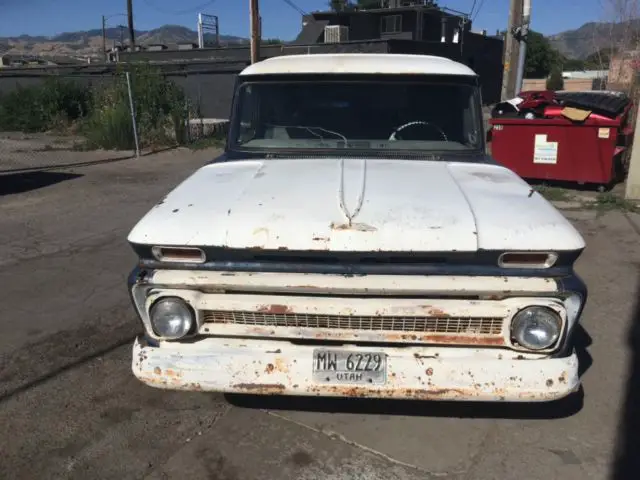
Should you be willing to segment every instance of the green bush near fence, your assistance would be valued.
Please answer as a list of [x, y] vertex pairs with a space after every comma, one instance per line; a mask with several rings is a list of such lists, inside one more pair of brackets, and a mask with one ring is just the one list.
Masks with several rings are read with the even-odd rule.
[[[49, 78], [39, 86], [21, 87], [10, 93], [0, 97], [0, 130], [9, 131], [38, 132], [51, 130], [66, 125], [77, 124], [81, 133], [86, 137], [90, 147], [110, 149], [133, 149], [135, 145], [128, 89], [124, 70], [119, 69], [112, 81], [99, 88], [83, 87], [72, 81]], [[182, 89], [164, 76], [160, 70], [147, 65], [137, 65], [129, 67], [140, 147], [179, 144], [186, 143], [186, 122], [188, 111], [186, 98]]]
[[40, 132], [63, 126], [86, 116], [89, 111], [91, 97], [88, 88], [79, 86], [74, 82], [52, 77], [46, 79], [40, 86], [21, 87], [0, 97], [0, 129], [6, 131]]
[[[159, 70], [146, 65], [137, 65], [130, 68], [131, 87], [135, 108], [137, 128], [140, 146], [180, 144], [185, 142], [185, 122], [187, 115], [185, 94], [176, 84], [166, 78]], [[83, 130], [90, 144], [107, 149], [131, 149], [135, 146], [128, 90], [124, 71], [119, 71], [113, 84], [95, 92], [93, 100], [94, 107]]]

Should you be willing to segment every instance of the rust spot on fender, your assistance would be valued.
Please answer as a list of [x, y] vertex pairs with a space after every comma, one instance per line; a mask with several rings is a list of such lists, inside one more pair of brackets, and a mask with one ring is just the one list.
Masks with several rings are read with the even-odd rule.
[[323, 237], [317, 236], [312, 238], [313, 241], [328, 242], [330, 241], [330, 238], [328, 237]]
[[178, 378], [182, 377], [182, 374], [171, 369], [166, 369], [165, 372], [165, 376], [171, 378]]
[[268, 375], [269, 374], [273, 372], [275, 368], [273, 364], [270, 363], [266, 365], [265, 371]]
[[432, 376], [433, 374], [433, 368], [428, 368], [425, 373], [426, 373], [427, 376]]
[[232, 388], [249, 392], [257, 394], [269, 394], [280, 393], [286, 389], [285, 385], [281, 384], [257, 384], [240, 383], [232, 386]]
[[558, 379], [559, 382], [562, 383], [567, 383], [567, 372], [565, 371], [563, 371]]
[[284, 361], [279, 357], [275, 359], [275, 369], [280, 372], [284, 373], [288, 373], [289, 371], [288, 367], [285, 361]]
[[159, 367], [155, 367], [154, 370], [154, 374], [159, 375], [163, 374], [162, 373], [162, 371]]
[[362, 223], [352, 223], [351, 225], [347, 223], [337, 224], [339, 223], [332, 222], [330, 226], [332, 230], [348, 230], [364, 232], [375, 232], [378, 228]]
[[269, 305], [260, 305], [257, 311], [260, 313], [277, 314], [284, 314], [293, 313], [293, 310], [289, 307], [285, 305], [275, 304]]

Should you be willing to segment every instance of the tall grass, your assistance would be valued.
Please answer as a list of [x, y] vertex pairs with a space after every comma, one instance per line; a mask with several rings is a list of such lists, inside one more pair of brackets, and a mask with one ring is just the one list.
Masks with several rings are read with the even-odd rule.
[[49, 77], [40, 85], [27, 87], [19, 86], [13, 91], [0, 97], [0, 129], [7, 131], [40, 132], [59, 127], [85, 117], [89, 111], [91, 98], [88, 88], [80, 86], [75, 82], [67, 81], [54, 77]]
[[[0, 130], [30, 132], [47, 131], [63, 125], [77, 124], [81, 133], [86, 137], [90, 146], [108, 149], [132, 149], [135, 143], [128, 91], [124, 71], [121, 67], [113, 77], [113, 81], [100, 87], [81, 86], [74, 82], [51, 78], [38, 86], [20, 87], [6, 95], [0, 96]], [[186, 141], [187, 100], [183, 90], [164, 76], [160, 70], [149, 65], [140, 64], [127, 67], [130, 74], [137, 126], [141, 147], [162, 145], [181, 144]]]

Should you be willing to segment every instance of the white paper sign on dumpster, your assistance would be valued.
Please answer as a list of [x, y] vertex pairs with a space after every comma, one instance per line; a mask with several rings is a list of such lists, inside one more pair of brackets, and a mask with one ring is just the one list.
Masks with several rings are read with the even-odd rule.
[[533, 163], [544, 164], [557, 164], [558, 146], [558, 142], [547, 142], [547, 135], [543, 134], [536, 134], [534, 144], [534, 154]]

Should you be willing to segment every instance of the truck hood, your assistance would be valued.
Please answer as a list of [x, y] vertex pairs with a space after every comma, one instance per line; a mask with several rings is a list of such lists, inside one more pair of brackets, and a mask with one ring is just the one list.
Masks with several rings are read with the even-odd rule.
[[171, 246], [205, 246], [283, 250], [470, 252], [478, 250], [574, 250], [584, 248], [583, 238], [558, 211], [516, 174], [501, 166], [461, 162], [369, 159], [267, 159], [212, 163], [199, 169], [152, 209], [131, 231], [128, 240], [136, 244]]

